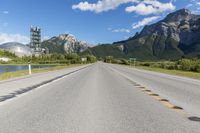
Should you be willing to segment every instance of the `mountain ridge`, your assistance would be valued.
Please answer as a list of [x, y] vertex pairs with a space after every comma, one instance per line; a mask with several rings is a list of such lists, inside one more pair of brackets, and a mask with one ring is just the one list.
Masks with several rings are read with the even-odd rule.
[[[149, 60], [172, 59], [178, 59], [183, 56], [194, 57], [200, 54], [200, 15], [192, 14], [190, 10], [186, 9], [181, 9], [167, 15], [164, 19], [157, 22], [153, 24], [144, 26], [144, 28], [134, 36], [126, 40], [121, 41], [108, 45], [99, 45], [95, 47], [87, 49], [84, 53], [90, 53], [96, 55], [97, 57], [106, 56], [112, 56], [123, 57], [128, 58], [135, 57], [142, 60]], [[114, 50], [119, 55], [112, 54]]]
[[44, 48], [48, 48], [50, 53], [69, 53], [67, 54], [74, 53], [78, 53], [82, 52], [88, 48], [89, 46], [89, 44], [83, 41], [78, 40], [76, 37], [70, 34], [60, 34], [59, 36], [55, 36], [47, 40], [44, 40], [42, 43], [42, 47]]

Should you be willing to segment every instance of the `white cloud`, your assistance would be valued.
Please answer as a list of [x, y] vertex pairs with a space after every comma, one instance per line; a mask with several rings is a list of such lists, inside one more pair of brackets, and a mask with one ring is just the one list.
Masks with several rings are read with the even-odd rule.
[[188, 8], [193, 6], [194, 5], [190, 3], [185, 7]]
[[171, 3], [173, 2], [163, 3], [162, 3], [156, 0], [143, 0], [143, 1], [139, 3], [136, 5], [130, 6], [125, 9], [127, 13], [128, 12], [134, 12], [140, 15], [145, 15], [156, 14], [168, 11], [172, 11], [175, 10], [175, 6]]
[[142, 27], [158, 19], [159, 18], [161, 17], [159, 16], [152, 16], [154, 17], [149, 17], [145, 18], [142, 20], [132, 25], [132, 28], [135, 29]]
[[128, 7], [125, 9], [127, 13], [128, 12], [134, 12], [141, 15], [148, 15], [156, 12], [156, 9], [151, 5], [146, 5], [143, 3], [141, 3], [135, 6], [132, 6]]
[[199, 6], [200, 4], [200, 0], [190, 0], [190, 3], [188, 3], [194, 6]]
[[166, 3], [159, 2], [158, 0], [99, 0], [95, 3], [90, 3], [86, 1], [85, 2], [81, 2], [76, 5], [74, 5], [73, 4], [72, 9], [78, 9], [82, 11], [90, 11], [98, 13], [102, 12], [116, 9], [118, 7], [123, 4], [130, 3], [135, 4], [133, 5], [128, 7], [127, 6], [125, 10], [128, 12], [134, 12], [140, 15], [145, 15], [161, 13], [167, 11], [171, 11], [175, 9], [175, 5], [174, 7], [173, 2], [175, 0], [172, 0]]
[[200, 6], [200, 0], [190, 0], [191, 3], [195, 4], [199, 4]]
[[122, 4], [128, 3], [131, 2], [135, 2], [139, 0], [99, 0], [95, 3], [90, 3], [86, 1], [84, 2], [80, 2], [79, 4], [75, 5], [72, 6], [72, 9], [79, 9], [83, 11], [92, 11], [98, 13], [105, 11], [112, 10], [116, 8]]
[[19, 42], [24, 44], [28, 44], [30, 41], [29, 37], [19, 34], [14, 34], [0, 33], [0, 44], [8, 42]]
[[48, 36], [43, 36], [42, 39], [43, 41], [46, 40], [50, 39], [52, 37]]
[[129, 37], [128, 36], [124, 36], [124, 39], [128, 39]]
[[132, 32], [128, 29], [122, 28], [120, 29], [116, 29], [108, 28], [109, 31], [117, 33], [129, 33]]
[[193, 13], [200, 13], [200, 0], [189, 0], [189, 3], [186, 7], [190, 9]]
[[1, 13], [5, 14], [9, 14], [9, 11], [4, 11]]

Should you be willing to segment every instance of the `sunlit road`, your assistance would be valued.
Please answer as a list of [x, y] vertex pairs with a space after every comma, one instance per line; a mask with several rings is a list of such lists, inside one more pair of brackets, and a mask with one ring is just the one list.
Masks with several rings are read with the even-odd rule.
[[[196, 105], [200, 96], [198, 90], [193, 87], [191, 92], [190, 88], [179, 88], [180, 84], [185, 83], [181, 80], [176, 79], [172, 77], [160, 74], [156, 75], [150, 73], [132, 69], [116, 65], [112, 65], [101, 63], [97, 63], [59, 80], [48, 84], [21, 96], [0, 105], [0, 133], [200, 133], [200, 122], [190, 121], [187, 114], [191, 114], [198, 115], [198, 108]], [[163, 97], [168, 99], [174, 103], [186, 107], [186, 115], [168, 108], [150, 96], [143, 92], [131, 83], [130, 80], [134, 81], [154, 91]], [[198, 88], [198, 81], [187, 81], [187, 84], [192, 84]], [[189, 98], [184, 100], [185, 95], [191, 96], [192, 101]], [[191, 109], [187, 108], [187, 104], [190, 105]], [[165, 82], [163, 79], [169, 79]], [[158, 82], [158, 85], [152, 85]], [[191, 101], [191, 105], [187, 102]], [[171, 80], [175, 82], [172, 84]]]

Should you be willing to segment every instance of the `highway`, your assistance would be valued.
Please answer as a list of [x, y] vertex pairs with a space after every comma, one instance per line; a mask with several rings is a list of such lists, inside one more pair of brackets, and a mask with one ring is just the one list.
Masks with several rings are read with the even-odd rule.
[[186, 113], [192, 116], [200, 116], [200, 80], [196, 80], [194, 79], [170, 75], [147, 71], [135, 69], [118, 65], [110, 65], [112, 69], [129, 79], [139, 84], [140, 84], [153, 92], [160, 95], [161, 97], [169, 100], [174, 104], [179, 106], [183, 108]]
[[[196, 117], [200, 117], [200, 112], [199, 108], [200, 104], [200, 81], [191, 79], [140, 70], [135, 69], [124, 66], [107, 64], [99, 62], [64, 77], [58, 80], [48, 83], [11, 100], [5, 101], [0, 104], [0, 133], [200, 133], [200, 123], [197, 118], [194, 120], [187, 119], [192, 116]], [[178, 110], [170, 108], [168, 104], [163, 104], [159, 98], [169, 100], [171, 104], [183, 108], [183, 110]], [[156, 93], [158, 97], [152, 96], [149, 92]]]

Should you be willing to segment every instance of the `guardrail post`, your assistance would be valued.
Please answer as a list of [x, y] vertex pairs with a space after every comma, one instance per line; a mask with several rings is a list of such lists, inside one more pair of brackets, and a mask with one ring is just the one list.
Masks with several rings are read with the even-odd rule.
[[31, 68], [31, 64], [29, 62], [28, 66], [29, 70], [29, 75], [33, 74], [32, 73]]

